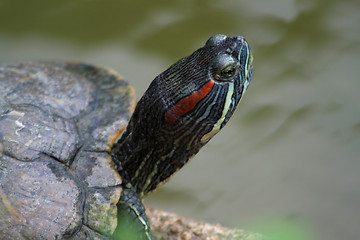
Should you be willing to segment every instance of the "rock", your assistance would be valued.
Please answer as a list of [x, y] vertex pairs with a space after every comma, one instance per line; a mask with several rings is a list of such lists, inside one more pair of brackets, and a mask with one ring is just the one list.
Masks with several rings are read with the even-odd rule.
[[195, 220], [188, 218], [181, 217], [175, 214], [153, 209], [148, 207], [147, 212], [154, 237], [159, 240], [226, 240], [262, 240], [263, 238], [261, 234], [248, 232], [248, 231], [237, 229], [230, 229], [222, 226], [218, 224], [213, 224], [195, 221]]

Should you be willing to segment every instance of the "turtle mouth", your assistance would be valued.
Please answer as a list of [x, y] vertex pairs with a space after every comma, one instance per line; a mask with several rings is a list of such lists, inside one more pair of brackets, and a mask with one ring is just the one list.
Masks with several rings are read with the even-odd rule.
[[250, 51], [249, 59], [247, 67], [247, 70], [246, 79], [244, 83], [244, 92], [246, 91], [249, 85], [252, 78], [253, 70], [253, 56], [251, 52]]
[[234, 53], [237, 54], [237, 58], [239, 62], [240, 66], [244, 67], [243, 68], [242, 76], [241, 76], [243, 80], [244, 90], [245, 92], [248, 87], [252, 78], [253, 64], [253, 56], [249, 45], [245, 39], [245, 38], [238, 36], [239, 37], [234, 37], [232, 38], [236, 38], [236, 42], [237, 46], [236, 45]]

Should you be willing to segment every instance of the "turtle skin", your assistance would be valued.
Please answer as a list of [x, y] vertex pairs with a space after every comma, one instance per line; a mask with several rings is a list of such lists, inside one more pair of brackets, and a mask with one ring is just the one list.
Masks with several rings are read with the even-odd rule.
[[[131, 193], [122, 194], [121, 177], [114, 168], [110, 155], [111, 144], [126, 126], [134, 108], [135, 102], [134, 90], [130, 85], [114, 72], [108, 69], [74, 62], [29, 62], [25, 63], [0, 63], [0, 239], [110, 239], [117, 226], [118, 205], [125, 210], [135, 204], [143, 211], [142, 201], [131, 203]], [[119, 203], [121, 194], [124, 204]]]

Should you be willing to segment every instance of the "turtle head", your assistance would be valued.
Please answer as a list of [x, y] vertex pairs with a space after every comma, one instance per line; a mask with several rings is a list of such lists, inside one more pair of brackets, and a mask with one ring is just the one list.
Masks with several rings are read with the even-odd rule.
[[181, 59], [155, 78], [138, 103], [126, 130], [113, 147], [113, 155], [114, 163], [128, 187], [133, 187], [141, 195], [153, 190], [161, 183], [165, 181], [175, 172], [179, 169], [193, 156], [226, 124], [249, 85], [252, 75], [252, 55], [248, 44], [243, 37], [228, 37], [224, 35], [215, 35], [210, 38], [204, 46], [187, 57]]
[[205, 46], [199, 49], [189, 56], [182, 59], [170, 67], [169, 69], [159, 76], [160, 90], [166, 111], [164, 116], [165, 122], [184, 132], [189, 131], [197, 136], [196, 143], [205, 143], [224, 126], [231, 116], [242, 96], [245, 92], [251, 79], [252, 71], [252, 55], [249, 46], [243, 37], [228, 37], [224, 35], [215, 35], [206, 42]]

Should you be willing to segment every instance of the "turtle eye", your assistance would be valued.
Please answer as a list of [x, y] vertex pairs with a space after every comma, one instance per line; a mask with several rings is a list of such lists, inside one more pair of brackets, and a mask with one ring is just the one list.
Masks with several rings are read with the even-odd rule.
[[235, 74], [237, 69], [237, 65], [236, 64], [233, 64], [229, 65], [222, 69], [220, 73], [221, 78], [225, 79], [229, 79], [233, 77]]
[[213, 61], [211, 69], [212, 74], [215, 80], [222, 81], [231, 81], [236, 74], [238, 69], [238, 65], [236, 60], [230, 55], [226, 54], [222, 54], [215, 58]]

